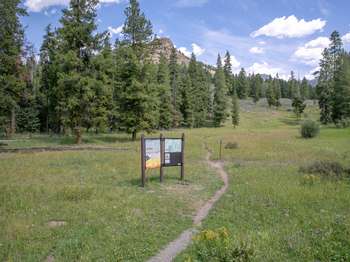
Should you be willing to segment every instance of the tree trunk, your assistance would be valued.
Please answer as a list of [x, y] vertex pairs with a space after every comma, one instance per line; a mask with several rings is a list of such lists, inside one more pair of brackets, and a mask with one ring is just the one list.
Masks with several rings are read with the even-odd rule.
[[13, 107], [11, 111], [11, 116], [10, 127], [10, 131], [11, 135], [14, 135], [16, 132], [16, 116], [15, 107]]
[[76, 127], [75, 129], [76, 139], [76, 144], [78, 144], [78, 145], [82, 143], [82, 131], [80, 127]]
[[132, 133], [132, 140], [135, 141], [136, 139], [137, 133], [138, 132], [134, 131]]

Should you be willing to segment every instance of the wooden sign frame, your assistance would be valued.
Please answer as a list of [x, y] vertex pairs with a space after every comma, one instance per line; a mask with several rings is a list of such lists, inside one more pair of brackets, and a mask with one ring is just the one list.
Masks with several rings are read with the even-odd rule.
[[[141, 135], [141, 186], [144, 187], [146, 183], [146, 141], [149, 140], [160, 140], [160, 168], [159, 166], [160, 174], [160, 181], [162, 184], [164, 177], [164, 172], [163, 168], [166, 167], [177, 166], [181, 167], [180, 180], [183, 181], [184, 179], [184, 164], [185, 160], [184, 156], [185, 144], [185, 134], [182, 134], [182, 138], [165, 138], [161, 133], [159, 138], [147, 138], [143, 135]], [[181, 152], [165, 152], [165, 146], [166, 140], [181, 140]], [[165, 154], [168, 154], [169, 157], [173, 156], [172, 160], [177, 160], [173, 162], [175, 163], [171, 163], [171, 159], [167, 159], [168, 163], [166, 163]], [[180, 162], [179, 159], [177, 159], [180, 158]]]

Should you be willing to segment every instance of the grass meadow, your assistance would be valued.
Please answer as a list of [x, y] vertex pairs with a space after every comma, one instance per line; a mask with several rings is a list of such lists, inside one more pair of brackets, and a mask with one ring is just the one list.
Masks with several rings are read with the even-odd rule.
[[[238, 143], [237, 149], [224, 149], [222, 154], [226, 169], [230, 176], [230, 187], [202, 225], [201, 230], [226, 227], [232, 239], [249, 242], [254, 251], [253, 261], [344, 261], [345, 254], [350, 254], [350, 184], [348, 180], [334, 181], [318, 180], [310, 186], [301, 183], [303, 175], [298, 172], [300, 167], [319, 160], [337, 161], [346, 166], [350, 167], [350, 129], [337, 129], [333, 127], [321, 127], [320, 135], [313, 139], [302, 139], [299, 134], [300, 124], [286, 106], [277, 111], [262, 105], [255, 106], [243, 101], [240, 126], [235, 129], [229, 124], [219, 129], [209, 128], [163, 132], [169, 136], [180, 136], [183, 131], [186, 135], [186, 171], [184, 184], [179, 181], [179, 168], [165, 169], [165, 181], [160, 185], [158, 170], [147, 171], [148, 179], [146, 188], [140, 188], [140, 142], [131, 142], [126, 135], [119, 134], [97, 135], [85, 134], [85, 143], [92, 145], [106, 145], [129, 150], [113, 152], [51, 152], [27, 154], [0, 154], [0, 261], [43, 261], [52, 256], [57, 261], [144, 261], [192, 225], [192, 215], [222, 184], [216, 173], [208, 167], [205, 161], [206, 154], [205, 143], [213, 152], [213, 158], [217, 159], [219, 155], [219, 141]], [[74, 138], [51, 137], [34, 134], [31, 138], [20, 136], [8, 143], [7, 147], [54, 146], [71, 144]], [[176, 261], [184, 261], [194, 256], [196, 249], [191, 245]], [[317, 118], [317, 110], [311, 103], [306, 112], [308, 118]]]

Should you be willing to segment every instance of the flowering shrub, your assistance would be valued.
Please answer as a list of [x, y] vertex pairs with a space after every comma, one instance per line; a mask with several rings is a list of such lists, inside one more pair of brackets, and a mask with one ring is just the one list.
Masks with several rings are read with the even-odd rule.
[[194, 256], [187, 258], [187, 262], [201, 261], [202, 262], [224, 262], [233, 261], [246, 262], [251, 261], [254, 254], [252, 247], [246, 243], [242, 242], [238, 243], [230, 239], [228, 230], [225, 228], [221, 228], [217, 230], [204, 230], [194, 238]]

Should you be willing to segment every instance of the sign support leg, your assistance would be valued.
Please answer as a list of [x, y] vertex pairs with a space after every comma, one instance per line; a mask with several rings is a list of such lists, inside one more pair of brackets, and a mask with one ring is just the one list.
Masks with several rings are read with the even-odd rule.
[[145, 187], [145, 178], [146, 180], [145, 175], [145, 139], [144, 135], [141, 135], [141, 183], [142, 187]]
[[184, 162], [185, 160], [184, 155], [185, 151], [184, 153], [185, 147], [184, 149], [185, 145], [184, 147], [185, 143], [185, 135], [183, 132], [182, 136], [181, 151], [182, 151], [181, 158], [181, 163], [182, 161], [181, 168], [181, 181], [185, 180], [184, 179]]
[[163, 180], [163, 175], [165, 174], [163, 174], [164, 158], [164, 150], [165, 146], [164, 145], [164, 141], [163, 134], [160, 134], [160, 181], [162, 184]]

